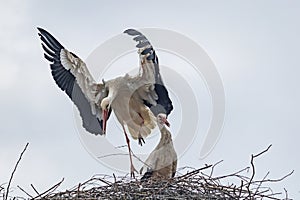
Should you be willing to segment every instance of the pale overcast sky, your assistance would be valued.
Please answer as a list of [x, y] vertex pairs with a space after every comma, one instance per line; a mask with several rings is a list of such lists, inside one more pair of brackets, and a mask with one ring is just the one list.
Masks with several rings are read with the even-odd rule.
[[[36, 27], [40, 26], [50, 31], [66, 47], [85, 60], [93, 50], [110, 38], [121, 33], [127, 28], [146, 28], [152, 27], [171, 30], [183, 34], [196, 42], [204, 49], [215, 65], [224, 84], [226, 99], [226, 117], [221, 137], [212, 152], [205, 159], [199, 159], [199, 149], [203, 135], [195, 138], [189, 149], [179, 159], [179, 167], [187, 166], [198, 167], [224, 160], [215, 172], [219, 174], [229, 173], [249, 165], [250, 155], [261, 151], [273, 143], [271, 150], [265, 155], [256, 160], [257, 168], [257, 178], [261, 178], [270, 170], [270, 178], [278, 178], [295, 169], [294, 175], [285, 180], [272, 186], [275, 191], [283, 192], [285, 187], [289, 192], [291, 198], [300, 199], [300, 162], [298, 157], [300, 136], [299, 131], [300, 100], [299, 85], [300, 63], [299, 59], [300, 33], [300, 1], [257, 0], [251, 1], [156, 1], [149, 2], [131, 1], [127, 3], [119, 1], [60, 1], [56, 0], [47, 2], [35, 0], [25, 1], [12, 0], [0, 3], [0, 40], [1, 69], [0, 90], [1, 94], [0, 107], [1, 112], [0, 141], [0, 184], [7, 182], [20, 152], [27, 142], [31, 143], [22, 160], [12, 183], [13, 188], [19, 185], [30, 191], [30, 184], [34, 184], [41, 192], [64, 177], [65, 181], [61, 189], [69, 188], [95, 174], [104, 173], [111, 174], [115, 172], [95, 160], [83, 147], [79, 138], [74, 120], [73, 104], [68, 98], [56, 85], [51, 76], [49, 66], [43, 57]], [[209, 102], [204, 95], [200, 108], [210, 107]], [[160, 61], [168, 63], [168, 56], [163, 52], [159, 55]], [[114, 135], [123, 136], [121, 131], [101, 139], [114, 140]], [[139, 149], [137, 142], [133, 141], [134, 149]], [[204, 110], [202, 117], [207, 120]], [[128, 166], [127, 160], [121, 165]], [[169, 74], [164, 74], [165, 80]], [[120, 176], [125, 173], [117, 172]], [[147, 35], [150, 40], [152, 35]], [[183, 104], [180, 109], [185, 109]], [[134, 60], [133, 65], [138, 63]]]

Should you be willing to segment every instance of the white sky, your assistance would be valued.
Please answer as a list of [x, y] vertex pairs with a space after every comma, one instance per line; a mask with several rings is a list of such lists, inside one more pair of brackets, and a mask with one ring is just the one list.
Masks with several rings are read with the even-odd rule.
[[26, 143], [30, 142], [29, 148], [24, 157], [13, 180], [13, 188], [19, 185], [30, 191], [30, 183], [34, 184], [41, 192], [64, 177], [66, 177], [62, 189], [71, 187], [95, 174], [104, 173], [112, 174], [114, 172], [100, 164], [87, 153], [81, 144], [74, 123], [72, 103], [65, 94], [58, 89], [51, 76], [48, 64], [44, 59], [35, 27], [41, 26], [55, 35], [63, 45], [84, 59], [100, 44], [129, 27], [141, 28], [148, 27], [155, 27], [173, 30], [188, 36], [204, 48], [215, 64], [223, 80], [226, 96], [226, 117], [222, 136], [217, 145], [210, 155], [201, 161], [197, 158], [200, 143], [193, 144], [179, 162], [179, 167], [185, 166], [200, 167], [207, 163], [213, 163], [224, 160], [215, 173], [229, 173], [248, 165], [251, 153], [257, 153], [273, 143], [271, 150], [265, 155], [257, 160], [257, 178], [261, 178], [267, 171], [271, 171], [270, 178], [278, 178], [295, 169], [293, 176], [273, 186], [275, 190], [282, 191], [285, 187], [289, 192], [291, 197], [296, 199], [300, 198], [300, 164], [297, 154], [299, 150], [299, 125], [300, 103], [299, 83], [300, 63], [299, 59], [300, 33], [300, 1], [276, 1], [272, 0], [260, 1], [196, 1], [182, 4], [175, 1], [153, 1], [143, 4], [139, 1], [132, 1], [126, 4], [119, 1], [95, 1], [95, 3], [87, 3], [83, 1], [63, 3], [57, 0], [48, 2], [35, 0], [25, 1], [16, 1], [0, 2], [0, 39], [1, 70], [0, 89], [1, 96], [0, 105], [0, 135], [0, 184], [7, 182], [20, 152]]

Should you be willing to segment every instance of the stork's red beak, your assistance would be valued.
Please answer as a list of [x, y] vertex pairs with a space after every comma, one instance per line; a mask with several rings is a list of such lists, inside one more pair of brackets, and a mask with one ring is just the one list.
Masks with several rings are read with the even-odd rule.
[[108, 110], [106, 109], [105, 108], [102, 112], [102, 124], [103, 122], [102, 126], [102, 130], [105, 135], [106, 133], [106, 126], [108, 115]]
[[170, 124], [166, 118], [164, 118], [163, 121], [169, 128], [170, 126]]

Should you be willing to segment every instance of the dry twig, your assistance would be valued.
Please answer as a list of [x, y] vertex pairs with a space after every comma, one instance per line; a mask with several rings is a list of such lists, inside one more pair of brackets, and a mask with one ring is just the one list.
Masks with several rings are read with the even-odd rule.
[[20, 155], [18, 160], [16, 164], [9, 180], [8, 185], [6, 189], [6, 193], [4, 199], [7, 200], [9, 192], [10, 187], [14, 174], [15, 173], [19, 163], [20, 163], [21, 160], [23, 155], [27, 148], [29, 144], [30, 143], [27, 143], [24, 148]]

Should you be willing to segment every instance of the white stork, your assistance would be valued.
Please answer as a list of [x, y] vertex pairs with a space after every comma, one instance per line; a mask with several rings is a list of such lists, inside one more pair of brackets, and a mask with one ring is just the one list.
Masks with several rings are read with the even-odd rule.
[[145, 168], [147, 170], [144, 176], [140, 179], [143, 180], [150, 178], [155, 179], [166, 179], [174, 177], [176, 172], [177, 166], [177, 154], [174, 148], [172, 140], [172, 136], [168, 128], [169, 127], [169, 123], [166, 118], [166, 114], [158, 114], [157, 119], [157, 123], [159, 127], [161, 133], [161, 137], [159, 142], [155, 149], [153, 150], [146, 160], [144, 165], [140, 170], [140, 174], [142, 174]]
[[47, 60], [51, 62], [50, 66], [52, 75], [56, 83], [71, 99], [77, 107], [80, 113], [84, 128], [89, 132], [96, 135], [102, 135], [106, 133], [106, 122], [109, 117], [112, 109], [121, 125], [122, 125], [128, 146], [130, 161], [131, 176], [134, 176], [135, 169], [133, 165], [130, 144], [124, 125], [126, 125], [131, 135], [134, 139], [138, 139], [140, 145], [144, 142], [144, 138], [151, 133], [151, 131], [155, 126], [155, 116], [160, 113], [169, 114], [173, 108], [168, 92], [163, 83], [159, 70], [158, 58], [151, 44], [143, 34], [133, 29], [129, 29], [123, 32], [136, 37], [132, 38], [139, 43], [135, 46], [139, 48], [140, 64], [140, 73], [135, 76], [131, 76], [127, 74], [101, 83], [97, 83], [89, 72], [85, 63], [77, 56], [63, 47], [51, 34], [42, 28], [38, 28], [40, 37], [42, 41], [42, 47], [45, 51], [44, 55]]

